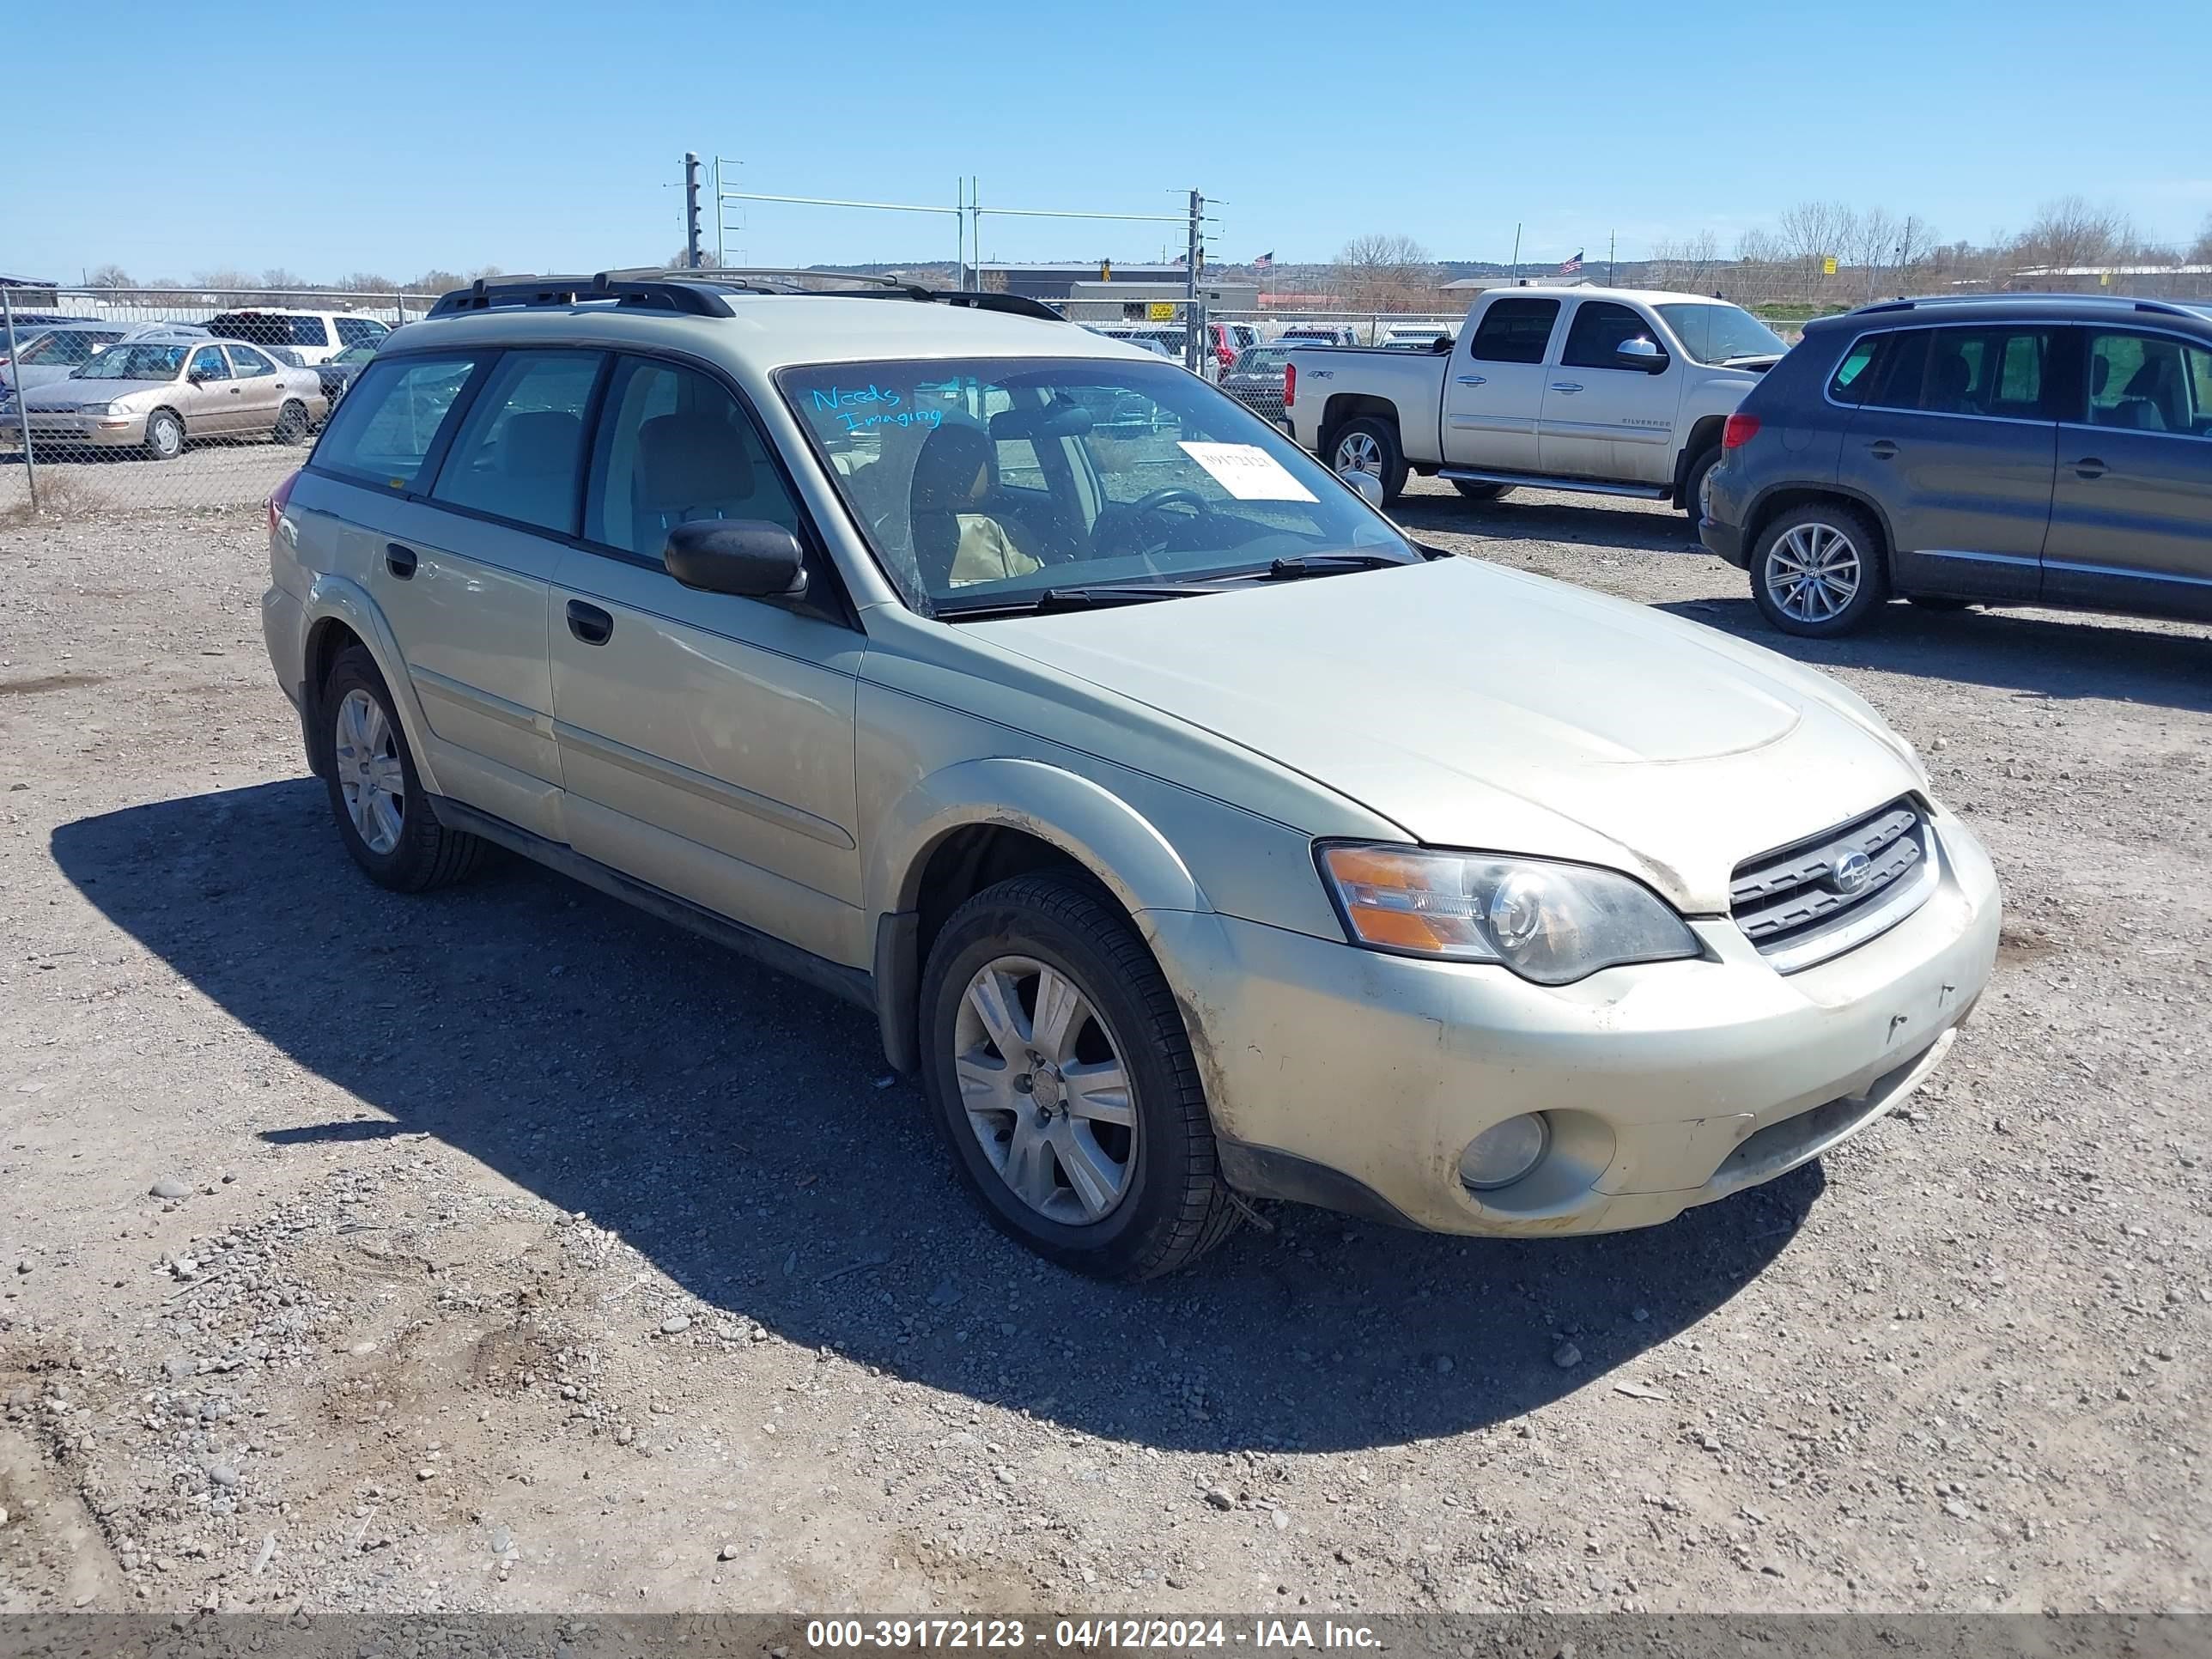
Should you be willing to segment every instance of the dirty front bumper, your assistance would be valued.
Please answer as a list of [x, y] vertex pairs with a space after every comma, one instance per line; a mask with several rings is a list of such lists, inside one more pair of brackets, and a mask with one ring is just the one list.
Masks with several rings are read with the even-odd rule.
[[[1702, 957], [1608, 969], [1565, 988], [1535, 986], [1498, 967], [1403, 959], [1218, 915], [1147, 912], [1147, 930], [1182, 1003], [1207, 1090], [1226, 1176], [1241, 1188], [1458, 1234], [1562, 1235], [1646, 1226], [1775, 1177], [1835, 1146], [1905, 1100], [1942, 1060], [1992, 972], [2000, 900], [1987, 855], [1954, 817], [1939, 811], [1930, 817], [1943, 854], [1941, 884], [1916, 913], [1868, 943], [1791, 975], [1778, 973], [1725, 917], [1694, 921]], [[1546, 1115], [1550, 1144], [1536, 1168], [1509, 1188], [1475, 1194], [1458, 1179], [1460, 1154], [1482, 1131], [1523, 1112]]]

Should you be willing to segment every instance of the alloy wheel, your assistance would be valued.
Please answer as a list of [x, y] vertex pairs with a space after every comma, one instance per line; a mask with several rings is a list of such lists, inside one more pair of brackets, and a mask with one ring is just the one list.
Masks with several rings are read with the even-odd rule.
[[1795, 621], [1814, 625], [1831, 621], [1842, 613], [1859, 594], [1863, 579], [1863, 560], [1856, 544], [1849, 534], [1832, 525], [1813, 522], [1794, 526], [1776, 542], [1767, 556], [1765, 577], [1767, 592], [1778, 610]]
[[1381, 445], [1372, 434], [1365, 432], [1354, 432], [1345, 436], [1337, 446], [1334, 470], [1340, 472], [1356, 471], [1382, 478], [1384, 461]]
[[404, 827], [405, 797], [404, 778], [393, 730], [380, 705], [365, 690], [349, 690], [340, 703], [335, 718], [333, 757], [344, 805], [356, 833], [371, 854], [389, 854], [398, 844]]
[[1007, 955], [988, 963], [970, 979], [954, 1026], [954, 1066], [966, 1121], [990, 1165], [1011, 1192], [1036, 1214], [1065, 1225], [1088, 1225], [1105, 1219], [1129, 1193], [1136, 1169], [1138, 1121], [1131, 1080], [1120, 1044], [1090, 998], [1062, 970], [1033, 957]]

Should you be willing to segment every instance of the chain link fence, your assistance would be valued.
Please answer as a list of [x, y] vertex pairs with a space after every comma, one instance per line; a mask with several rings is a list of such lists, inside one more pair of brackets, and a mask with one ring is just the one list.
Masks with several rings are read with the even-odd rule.
[[262, 289], [246, 290], [9, 289], [12, 331], [0, 337], [0, 523], [32, 517], [110, 518], [137, 514], [233, 509], [258, 506], [290, 470], [366, 359], [391, 330], [426, 313], [434, 295]]

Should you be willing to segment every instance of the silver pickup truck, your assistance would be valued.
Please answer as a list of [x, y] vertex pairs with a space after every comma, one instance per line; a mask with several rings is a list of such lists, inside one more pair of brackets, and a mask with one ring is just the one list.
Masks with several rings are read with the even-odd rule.
[[1293, 351], [1285, 371], [1285, 411], [1297, 441], [1340, 471], [1375, 477], [1385, 503], [1396, 500], [1410, 472], [1444, 477], [1469, 498], [1495, 499], [1516, 484], [1674, 501], [1694, 515], [1705, 472], [1717, 458], [1725, 418], [1788, 344], [1742, 307], [1694, 295], [1577, 287], [1497, 289], [1477, 301], [1456, 338], [1425, 353], [1399, 349], [1313, 348]]

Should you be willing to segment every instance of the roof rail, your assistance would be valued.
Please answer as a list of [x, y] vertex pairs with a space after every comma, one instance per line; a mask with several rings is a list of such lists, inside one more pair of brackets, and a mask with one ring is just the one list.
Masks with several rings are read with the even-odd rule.
[[453, 290], [440, 297], [428, 313], [429, 319], [507, 307], [566, 307], [582, 302], [609, 301], [630, 307], [663, 310], [687, 315], [729, 317], [734, 315], [724, 296], [699, 280], [635, 279], [605, 271], [591, 276], [532, 276], [475, 281], [467, 289]]
[[2131, 308], [2143, 313], [2187, 317], [2191, 314], [2186, 308], [2167, 302], [2120, 295], [2071, 293], [2061, 291], [1993, 291], [1979, 293], [1930, 295], [1881, 301], [1855, 308], [1849, 315], [1861, 315], [1911, 310], [1922, 307], [2012, 303], [2061, 303]]

